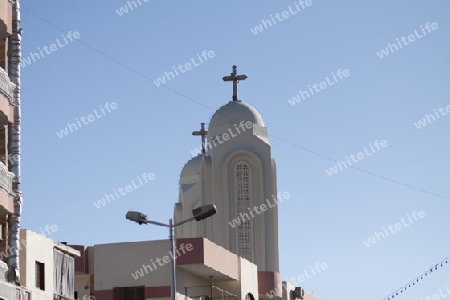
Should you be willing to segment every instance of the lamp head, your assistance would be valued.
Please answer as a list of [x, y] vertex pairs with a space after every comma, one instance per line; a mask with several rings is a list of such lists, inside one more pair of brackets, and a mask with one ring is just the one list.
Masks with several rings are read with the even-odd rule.
[[196, 221], [199, 221], [207, 218], [213, 215], [217, 212], [216, 207], [215, 205], [211, 204], [207, 205], [205, 205], [198, 208], [192, 210], [193, 215]]
[[305, 293], [303, 288], [299, 287], [295, 287], [295, 290], [292, 291], [292, 294], [294, 299], [298, 299], [303, 300], [305, 296]]
[[139, 212], [133, 211], [128, 211], [126, 215], [126, 219], [133, 221], [137, 223], [139, 223], [139, 225], [142, 225], [143, 223], [147, 223], [147, 216], [144, 214]]

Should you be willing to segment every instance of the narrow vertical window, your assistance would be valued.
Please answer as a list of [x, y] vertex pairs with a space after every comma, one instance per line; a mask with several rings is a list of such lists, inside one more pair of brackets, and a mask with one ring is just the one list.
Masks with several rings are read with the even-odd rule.
[[36, 261], [35, 268], [36, 273], [35, 274], [36, 284], [36, 288], [38, 288], [42, 290], [45, 290], [45, 267], [44, 263], [43, 263]]
[[5, 125], [0, 125], [0, 149], [1, 161], [8, 169], [8, 151], [7, 146], [8, 148], [7, 141], [7, 126]]
[[237, 245], [238, 255], [250, 261], [253, 261], [252, 248], [252, 225], [251, 227], [252, 222], [249, 210], [251, 207], [251, 169], [249, 164], [244, 161], [239, 161], [235, 167], [235, 178], [236, 182], [235, 195], [237, 210], [237, 217], [241, 219], [241, 224], [237, 228]]
[[2, 68], [6, 73], [7, 67], [7, 45], [8, 43], [6, 38], [2, 40], [0, 40], [0, 68]]

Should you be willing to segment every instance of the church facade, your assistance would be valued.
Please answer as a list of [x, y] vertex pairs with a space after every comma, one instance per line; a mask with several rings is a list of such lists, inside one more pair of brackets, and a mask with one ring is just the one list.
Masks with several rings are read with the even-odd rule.
[[[202, 134], [207, 136], [207, 142], [202, 141], [202, 153], [192, 159], [186, 164], [181, 173], [179, 202], [175, 206], [175, 223], [189, 217], [193, 209], [206, 204], [216, 204], [218, 213], [213, 217], [201, 222], [187, 223], [176, 230], [176, 238], [204, 237], [256, 265], [261, 276], [270, 273], [275, 279], [279, 271], [278, 246], [278, 205], [268, 206], [267, 202], [272, 203], [277, 197], [276, 174], [276, 164], [271, 155], [271, 147], [262, 117], [255, 108], [237, 99], [236, 86], [233, 99], [215, 112], [210, 121], [208, 131], [202, 130]], [[240, 219], [240, 224], [233, 227], [228, 223]], [[230, 77], [240, 78], [235, 69]], [[266, 211], [253, 210], [262, 207]], [[237, 79], [232, 85], [237, 85]]]
[[[299, 299], [317, 299], [302, 290], [282, 281], [279, 271], [278, 228], [278, 203], [284, 195], [277, 192], [276, 165], [271, 153], [271, 147], [264, 122], [257, 110], [237, 97], [237, 83], [246, 79], [246, 75], [238, 75], [234, 65], [233, 72], [222, 80], [233, 82], [233, 98], [213, 114], [207, 131], [203, 123], [200, 130], [192, 133], [202, 137], [202, 150], [186, 163], [181, 172], [179, 186], [179, 199], [174, 208], [174, 225], [192, 217], [192, 210], [213, 203], [217, 208], [217, 213], [211, 217], [198, 222], [188, 222], [175, 228], [176, 289], [177, 299], [216, 299], [243, 300], [249, 291], [258, 299], [290, 300]], [[171, 287], [170, 240], [97, 245], [91, 247], [73, 246], [82, 253], [76, 265], [76, 287], [91, 286], [88, 290], [80, 291], [77, 295], [92, 296], [100, 300], [117, 300], [170, 299]]]

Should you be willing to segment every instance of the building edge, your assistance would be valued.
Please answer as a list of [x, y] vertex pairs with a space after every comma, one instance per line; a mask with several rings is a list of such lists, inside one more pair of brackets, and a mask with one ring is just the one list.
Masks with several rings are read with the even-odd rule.
[[22, 209], [22, 196], [20, 186], [21, 181], [20, 158], [21, 136], [21, 109], [20, 105], [21, 85], [20, 71], [21, 55], [21, 44], [22, 30], [20, 27], [20, 0], [15, 0], [13, 4], [13, 13], [12, 19], [13, 27], [11, 39], [9, 40], [8, 51], [9, 64], [8, 65], [11, 80], [15, 85], [14, 96], [15, 100], [14, 115], [14, 122], [12, 128], [11, 155], [15, 158], [12, 167], [12, 173], [15, 174], [13, 183], [14, 201], [14, 213], [12, 214], [11, 229], [11, 246], [14, 250], [9, 260], [10, 270], [8, 276], [10, 281], [19, 284], [20, 278], [19, 252], [20, 242], [20, 220]]

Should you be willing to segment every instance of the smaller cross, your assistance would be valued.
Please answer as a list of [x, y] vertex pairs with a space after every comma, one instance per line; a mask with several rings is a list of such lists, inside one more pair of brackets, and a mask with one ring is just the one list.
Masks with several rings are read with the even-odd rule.
[[222, 78], [224, 82], [229, 81], [233, 81], [233, 101], [238, 101], [237, 94], [237, 84], [239, 81], [240, 80], [244, 80], [248, 78], [246, 75], [237, 75], [237, 67], [235, 64], [233, 67], [233, 72], [229, 75], [231, 76], [226, 76]]
[[208, 131], [205, 130], [205, 123], [201, 123], [201, 130], [199, 131], [193, 131], [192, 134], [194, 136], [201, 136], [202, 138], [202, 152], [203, 154], [206, 153], [205, 146], [205, 136], [207, 135]]

